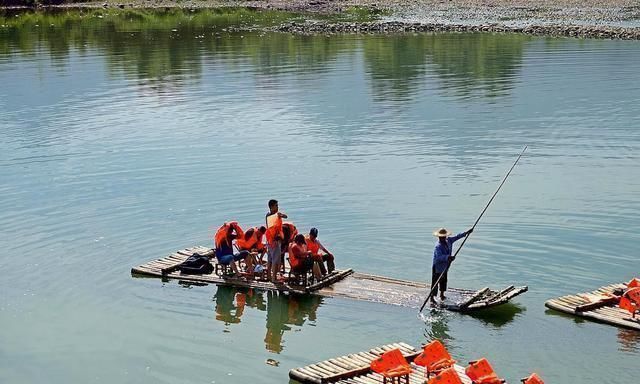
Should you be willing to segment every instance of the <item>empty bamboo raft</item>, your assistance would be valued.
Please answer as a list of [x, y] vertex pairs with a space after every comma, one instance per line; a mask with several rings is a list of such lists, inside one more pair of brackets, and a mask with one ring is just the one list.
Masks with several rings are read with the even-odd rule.
[[[429, 292], [429, 285], [425, 283], [398, 279], [375, 275], [356, 272], [341, 281], [321, 289], [316, 293], [326, 296], [341, 297], [410, 307], [418, 309]], [[510, 286], [502, 290], [496, 291], [485, 288], [478, 290], [472, 290], [452, 288], [447, 289], [447, 299], [443, 302], [438, 302], [440, 308], [461, 312], [469, 312], [504, 304], [514, 297], [520, 295], [529, 289], [525, 286]]]
[[619, 308], [617, 304], [617, 300], [609, 297], [615, 289], [625, 289], [626, 285], [622, 283], [604, 286], [592, 292], [583, 293], [572, 295], [568, 295], [546, 301], [545, 305], [549, 308], [562, 312], [589, 319], [605, 323], [640, 331], [640, 319], [637, 315], [635, 319], [631, 319], [631, 314], [627, 311]]
[[[278, 285], [265, 281], [247, 281], [243, 279], [219, 277], [215, 274], [195, 275], [183, 275], [177, 270], [177, 266], [195, 252], [204, 255], [213, 256], [213, 250], [207, 247], [197, 246], [175, 252], [166, 257], [132, 268], [132, 275], [153, 276], [202, 283], [232, 285], [232, 286], [285, 291], [296, 293], [311, 293], [323, 296], [345, 298], [418, 308], [428, 293], [429, 285], [424, 283], [391, 278], [377, 275], [361, 273], [355, 273], [350, 269], [334, 272], [317, 283], [307, 287], [284, 284]], [[447, 299], [439, 304], [440, 307], [455, 311], [468, 312], [504, 304], [514, 297], [528, 290], [526, 286], [517, 287], [510, 286], [497, 292], [488, 288], [473, 290], [450, 288], [447, 292]], [[212, 263], [217, 262], [214, 256]]]
[[[399, 348], [414, 370], [409, 379], [410, 384], [422, 384], [425, 380], [425, 373], [424, 368], [411, 362], [422, 352], [407, 344], [401, 342], [377, 347], [365, 352], [360, 352], [330, 359], [303, 367], [293, 369], [289, 371], [289, 378], [304, 384], [322, 384], [329, 383], [352, 384], [375, 384], [383, 382], [383, 376], [370, 370], [370, 363], [384, 352], [394, 349]], [[462, 366], [454, 365], [457, 373], [464, 384], [471, 384], [471, 380], [466, 375]]]

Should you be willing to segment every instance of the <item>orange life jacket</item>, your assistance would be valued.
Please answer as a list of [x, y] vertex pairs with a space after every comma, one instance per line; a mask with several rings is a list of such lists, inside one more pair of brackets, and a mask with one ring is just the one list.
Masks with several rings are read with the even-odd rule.
[[288, 248], [289, 260], [291, 267], [292, 268], [296, 268], [300, 265], [302, 261], [300, 257], [300, 254], [295, 254], [297, 253], [292, 250], [297, 246], [295, 243], [291, 243]]
[[305, 238], [308, 250], [312, 252], [312, 254], [318, 254], [320, 249], [320, 247], [316, 240], [311, 240], [309, 236], [310, 235], [306, 235]]
[[267, 227], [266, 236], [268, 243], [272, 244], [278, 240], [282, 240], [284, 236], [282, 229], [282, 219], [278, 213], [277, 213], [267, 216]]
[[322, 259], [320, 253], [319, 255], [320, 248], [320, 244], [316, 241], [318, 240], [311, 240], [308, 234], [305, 237], [307, 248], [312, 254], [312, 258], [313, 256], [314, 260], [321, 261]]
[[[234, 229], [239, 238], [244, 236], [243, 232], [237, 221], [232, 221], [230, 222], [226, 222], [219, 228], [215, 234], [214, 239], [214, 244], [217, 249], [224, 242], [226, 242], [229, 232]], [[231, 246], [231, 244], [228, 245]]]
[[628, 289], [623, 295], [633, 302], [637, 305], [640, 306], [640, 287], [636, 287], [634, 288]]
[[638, 278], [633, 278], [628, 284], [627, 282], [627, 286], [629, 289], [633, 288], [640, 287], [640, 279]]
[[236, 239], [236, 243], [240, 250], [250, 250], [254, 249], [261, 250], [265, 247], [262, 242], [262, 238], [263, 234], [260, 232], [258, 227], [249, 229], [243, 236]]
[[532, 373], [528, 378], [524, 379], [521, 380], [523, 380], [523, 384], [544, 384], [544, 382], [536, 373]]
[[622, 309], [629, 311], [634, 318], [636, 312], [640, 310], [640, 287], [636, 287], [627, 290], [620, 299], [619, 306]]

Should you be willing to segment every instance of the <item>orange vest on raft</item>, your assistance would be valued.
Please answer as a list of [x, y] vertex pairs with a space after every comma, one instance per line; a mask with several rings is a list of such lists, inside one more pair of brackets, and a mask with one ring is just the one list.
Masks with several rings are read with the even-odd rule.
[[[229, 232], [234, 229], [238, 237], [243, 237], [244, 234], [242, 230], [237, 221], [232, 221], [230, 222], [225, 222], [216, 232], [214, 238], [214, 244], [216, 248], [220, 247], [223, 242], [226, 242], [227, 237]], [[228, 245], [231, 246], [231, 244]]]
[[[261, 250], [265, 247], [262, 242], [262, 233], [259, 232], [259, 227], [254, 228], [250, 229], [242, 236], [236, 239], [236, 243], [240, 250], [250, 250], [254, 249]], [[247, 234], [249, 236], [247, 239]]]
[[317, 261], [322, 261], [322, 257], [319, 253], [320, 249], [320, 244], [316, 241], [312, 241], [309, 236], [310, 235], [306, 235], [305, 238], [307, 249], [312, 252], [312, 257]]
[[622, 309], [629, 311], [633, 316], [636, 311], [640, 310], [640, 287], [636, 287], [627, 290], [620, 299], [619, 306]]
[[300, 264], [301, 266], [302, 258], [302, 254], [304, 251], [304, 249], [301, 250], [300, 249], [298, 253], [294, 252], [294, 247], [300, 248], [301, 247], [294, 243], [291, 243], [288, 248], [289, 260], [292, 269], [293, 268], [297, 268]]
[[267, 216], [267, 230], [265, 234], [268, 243], [271, 244], [278, 240], [282, 240], [284, 236], [282, 229], [282, 218], [276, 213], [271, 215]]
[[626, 297], [637, 305], [640, 305], [640, 287], [636, 287], [628, 290], [622, 295]]

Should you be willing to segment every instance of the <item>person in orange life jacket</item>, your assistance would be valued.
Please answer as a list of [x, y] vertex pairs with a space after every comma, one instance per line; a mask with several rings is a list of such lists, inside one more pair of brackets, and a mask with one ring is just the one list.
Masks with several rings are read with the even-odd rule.
[[282, 261], [282, 242], [284, 237], [282, 225], [282, 219], [288, 217], [287, 215], [279, 211], [278, 201], [273, 199], [268, 202], [269, 209], [269, 213], [266, 214], [266, 224], [267, 230], [265, 234], [267, 239], [267, 268], [269, 280], [273, 282], [277, 282], [277, 274], [280, 269]]
[[[444, 294], [447, 288], [447, 274], [449, 265], [455, 258], [451, 255], [454, 242], [472, 233], [473, 229], [472, 228], [465, 232], [460, 233], [454, 236], [450, 236], [451, 232], [444, 228], [441, 228], [432, 234], [438, 238], [438, 242], [434, 248], [431, 287], [431, 291], [430, 298], [432, 305], [436, 305], [435, 298], [438, 287], [440, 288], [440, 296], [441, 300], [445, 300], [446, 298]], [[435, 285], [437, 281], [439, 285]]]
[[283, 222], [282, 227], [283, 238], [282, 242], [281, 253], [281, 270], [284, 274], [285, 268], [285, 254], [288, 250], [289, 245], [293, 242], [298, 233], [298, 231], [296, 227], [293, 223], [289, 222]]
[[219, 263], [223, 265], [230, 265], [236, 276], [239, 272], [236, 262], [244, 259], [246, 263], [250, 263], [250, 256], [248, 251], [242, 251], [236, 254], [233, 253], [233, 240], [237, 238], [243, 231], [235, 220], [234, 222], [224, 223], [218, 230], [215, 235], [215, 254]]
[[311, 270], [316, 279], [321, 279], [321, 274], [319, 266], [314, 261], [310, 251], [308, 251], [304, 235], [298, 234], [290, 245], [288, 250], [289, 254], [289, 259], [293, 273], [304, 273]]
[[[318, 239], [318, 230], [315, 228], [311, 228], [310, 232], [305, 238], [308, 250], [311, 252], [313, 258], [318, 264], [321, 271], [322, 275], [326, 275], [328, 267], [328, 274], [335, 270], [334, 256], [322, 245]], [[325, 260], [327, 263], [327, 268], [325, 268], [324, 264]], [[321, 249], [324, 253], [320, 254]]]
[[[251, 265], [247, 264], [247, 269], [251, 275], [254, 271], [253, 266], [258, 263], [262, 264], [262, 259], [266, 249], [262, 241], [262, 236], [266, 233], [266, 229], [265, 225], [260, 227], [250, 228], [244, 234], [239, 236], [236, 240], [236, 245], [240, 251], [247, 250], [251, 255]], [[255, 256], [259, 256], [259, 260], [256, 260]]]
[[282, 253], [287, 252], [290, 243], [293, 242], [298, 233], [297, 227], [291, 222], [283, 222], [282, 227], [283, 236], [282, 247], [281, 249]]

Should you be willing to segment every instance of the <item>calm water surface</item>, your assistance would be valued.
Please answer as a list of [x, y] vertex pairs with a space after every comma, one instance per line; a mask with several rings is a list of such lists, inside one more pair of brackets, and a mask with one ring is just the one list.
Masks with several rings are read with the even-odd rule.
[[[112, 14], [0, 17], [0, 234], [2, 282], [0, 286], [0, 383], [213, 383], [286, 382], [289, 368], [395, 341], [417, 344], [442, 337], [461, 363], [485, 355], [511, 383], [535, 370], [551, 383], [632, 383], [640, 374], [640, 334], [546, 311], [545, 299], [639, 276], [640, 220], [640, 42], [560, 39], [509, 35], [431, 34], [396, 36], [293, 36], [284, 34], [230, 33], [224, 27], [241, 17], [206, 13], [156, 15]], [[527, 284], [531, 289], [511, 306], [473, 316], [442, 313], [420, 321], [416, 309], [329, 298], [296, 299], [271, 293], [198, 286], [131, 277], [129, 268], [192, 244], [210, 245], [212, 232], [222, 221], [235, 219], [248, 226], [262, 222], [267, 200], [274, 197], [302, 231], [318, 226], [321, 240], [336, 254], [339, 266], [411, 280], [428, 280], [435, 227], [446, 226], [456, 231], [469, 228], [524, 144], [530, 148], [464, 248], [450, 274], [450, 285], [463, 288]], [[279, 361], [278, 367], [265, 364], [267, 358]]]

